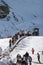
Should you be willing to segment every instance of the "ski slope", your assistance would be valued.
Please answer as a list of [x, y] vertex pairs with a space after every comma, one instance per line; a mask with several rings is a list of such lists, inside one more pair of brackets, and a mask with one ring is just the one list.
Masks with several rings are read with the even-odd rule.
[[[43, 44], [42, 46], [43, 42], [43, 37], [41, 36], [33, 36], [35, 37], [31, 36], [33, 37], [29, 36], [31, 37], [27, 37], [20, 41], [16, 48], [10, 53], [10, 55], [11, 59], [15, 61], [16, 63], [15, 57], [16, 59], [17, 54], [20, 54], [22, 57], [26, 52], [26, 50], [29, 54], [30, 56], [31, 54], [33, 61], [34, 62], [38, 62], [37, 59], [37, 52], [39, 52], [41, 57], [41, 62], [43, 63], [43, 54], [42, 56]], [[32, 48], [34, 48], [35, 52], [33, 55], [31, 50], [33, 49]], [[32, 64], [34, 65], [34, 63]], [[40, 63], [39, 65], [41, 65]], [[37, 65], [37, 64], [36, 63], [36, 65]], [[43, 65], [43, 64], [42, 64], [42, 65]]]
[[[10, 57], [13, 61], [16, 62], [16, 56], [17, 56], [17, 54], [21, 54], [22, 57], [26, 53], [26, 50], [29, 54], [32, 57], [33, 61], [32, 61], [32, 65], [43, 65], [43, 64], [37, 64], [38, 60], [37, 60], [37, 52], [39, 52], [41, 57], [41, 61], [43, 63], [43, 55], [42, 55], [43, 45], [42, 44], [43, 44], [43, 36], [29, 36], [29, 37], [25, 37], [24, 39], [21, 40], [13, 50], [12, 52], [10, 52]], [[2, 49], [4, 50], [4, 49], [7, 49], [8, 45], [10, 44], [8, 43], [10, 38], [6, 38], [6, 39], [0, 39], [0, 47], [2, 47]], [[34, 48], [35, 52], [34, 54], [32, 54], [32, 48]], [[7, 57], [5, 56], [5, 59], [6, 59], [4, 62], [6, 61], [7, 62], [8, 60]], [[3, 58], [0, 61], [3, 61]], [[16, 40], [19, 41], [19, 40]], [[5, 51], [4, 51], [5, 52]], [[7, 61], [6, 61], [7, 60]], [[35, 63], [34, 63], [35, 62]]]
[[[43, 6], [42, 8], [43, 4], [43, 0], [31, 0], [33, 1], [29, 0], [4, 0], [9, 6], [10, 11], [9, 15], [5, 18], [4, 19], [0, 19], [0, 33], [1, 37], [13, 36], [14, 34], [21, 30], [26, 30], [33, 31], [34, 26], [35, 27], [38, 27], [40, 31], [40, 35], [43, 35]], [[15, 17], [19, 20], [18, 21], [14, 18], [12, 12], [14, 12]], [[0, 1], [0, 4], [4, 4], [1, 2], [1, 0]], [[6, 19], [9, 18], [9, 20]], [[10, 19], [9, 17], [10, 15]]]

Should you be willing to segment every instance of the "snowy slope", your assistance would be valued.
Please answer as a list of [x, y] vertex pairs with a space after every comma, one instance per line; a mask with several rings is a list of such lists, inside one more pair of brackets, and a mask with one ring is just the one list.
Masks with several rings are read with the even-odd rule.
[[[43, 44], [42, 46], [43, 42], [43, 37], [39, 36], [41, 37], [36, 36], [38, 37], [34, 36], [35, 37], [31, 36], [33, 37], [29, 36], [31, 37], [27, 37], [20, 41], [16, 48], [12, 51], [10, 55], [12, 55], [12, 57], [13, 59], [15, 55], [16, 56], [19, 52], [21, 55], [25, 54], [26, 50], [27, 51], [31, 54], [32, 54], [31, 50], [32, 50], [33, 47], [35, 51], [35, 55], [37, 52], [42, 53], [41, 51], [43, 50]], [[39, 40], [40, 40], [40, 41], [39, 42]], [[23, 54], [23, 52], [24, 52], [24, 53]], [[14, 53], [14, 54], [13, 55], [13, 53]]]
[[[25, 54], [26, 52], [30, 53], [28, 54], [31, 55], [33, 59], [33, 61], [37, 61], [37, 52], [39, 52], [41, 56], [41, 62], [43, 62], [43, 57], [42, 53], [43, 47], [42, 42], [43, 44], [43, 37], [39, 36], [41, 37], [36, 36], [38, 37], [27, 37], [20, 41], [16, 48], [10, 53], [11, 58], [14, 59], [15, 59], [18, 53], [21, 54], [22, 57], [24, 53]], [[32, 56], [32, 48], [34, 48], [35, 52], [34, 56], [33, 54]], [[40, 40], [40, 41], [39, 42], [39, 40]]]
[[3, 51], [9, 46], [9, 42], [10, 38], [5, 38], [7, 39], [3, 38], [5, 39], [0, 39], [0, 47], [1, 47]]
[[[9, 6], [10, 7], [10, 12], [9, 15], [5, 19], [0, 19], [0, 34], [2, 37], [5, 37], [11, 35], [13, 36], [18, 31], [22, 29], [22, 30], [30, 30], [31, 31], [33, 30], [34, 27], [38, 27], [40, 29], [40, 35], [43, 35], [43, 7], [42, 6], [43, 6], [43, 0], [4, 0]], [[12, 12], [14, 12], [15, 15], [16, 16], [17, 20], [13, 16]], [[7, 21], [7, 19], [10, 16], [9, 21]], [[19, 20], [17, 21], [17, 20]], [[1, 1], [1, 0], [0, 0]]]
[[[33, 36], [27, 37], [20, 41], [19, 44], [17, 46], [10, 54], [10, 56], [13, 61], [16, 62], [16, 57], [18, 53], [21, 54], [21, 56], [23, 56], [23, 54], [25, 54], [26, 52], [27, 51], [29, 53], [29, 55], [31, 55], [33, 60], [32, 62], [32, 65], [43, 65], [43, 64], [37, 64], [33, 62], [38, 62], [38, 60], [37, 60], [37, 52], [39, 52], [41, 57], [41, 61], [43, 63], [43, 56], [41, 51], [43, 50], [43, 46], [42, 43], [43, 43], [43, 37], [42, 36], [35, 36], [33, 37]], [[1, 39], [0, 42], [1, 43], [0, 45], [0, 47], [2, 47], [3, 51], [5, 48], [6, 47], [6, 50], [8, 45], [8, 41], [9, 39]], [[32, 51], [31, 52], [32, 48], [34, 48], [35, 52], [34, 54], [32, 54]], [[1, 61], [3, 60], [3, 58], [0, 60]], [[5, 42], [7, 42], [5, 43]], [[3, 43], [3, 44], [2, 43]], [[2, 45], [1, 44], [2, 44]], [[6, 44], [6, 45], [5, 44]], [[4, 45], [5, 45], [5, 46]], [[7, 58], [6, 59], [7, 59]]]

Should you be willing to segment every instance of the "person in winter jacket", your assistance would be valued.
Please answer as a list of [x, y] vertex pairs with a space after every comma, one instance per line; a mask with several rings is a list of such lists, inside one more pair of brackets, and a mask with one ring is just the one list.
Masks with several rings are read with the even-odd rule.
[[24, 56], [23, 54], [23, 60], [24, 58], [26, 62], [27, 61], [29, 56], [29, 53], [27, 51]]
[[12, 38], [12, 44], [13, 46], [16, 41], [16, 39], [14, 35]]
[[22, 63], [22, 58], [20, 54], [17, 55], [17, 60], [16, 65], [21, 65]]
[[32, 53], [33, 55], [35, 51], [33, 47], [32, 49]]
[[18, 34], [15, 34], [15, 37], [17, 41], [18, 39]]
[[17, 61], [21, 60], [21, 55], [19, 53], [17, 56]]
[[10, 38], [9, 43], [9, 48], [11, 48], [12, 42]]
[[37, 53], [38, 62], [41, 63], [40, 60], [40, 55], [41, 54]]
[[32, 57], [28, 55], [30, 54], [28, 53], [27, 51], [23, 57], [23, 61], [24, 59], [27, 63], [27, 65], [29, 61], [29, 65], [33, 64], [32, 63]]

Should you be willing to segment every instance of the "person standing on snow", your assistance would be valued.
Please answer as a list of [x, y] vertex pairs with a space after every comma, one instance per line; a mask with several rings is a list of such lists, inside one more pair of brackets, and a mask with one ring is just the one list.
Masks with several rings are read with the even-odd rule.
[[41, 54], [37, 53], [38, 62], [41, 63], [40, 60], [40, 55]]
[[15, 37], [12, 37], [12, 44], [13, 46], [16, 40]]
[[28, 55], [30, 54], [27, 52], [26, 52], [24, 56], [23, 54], [23, 61], [24, 59], [27, 63], [27, 65], [29, 61], [29, 65], [32, 65], [32, 57]]
[[32, 53], [33, 55], [35, 51], [33, 47], [32, 49]]
[[19, 53], [17, 56], [17, 60], [16, 65], [21, 65], [22, 59], [21, 55]]
[[18, 39], [18, 34], [15, 34], [15, 37], [17, 41]]
[[12, 42], [10, 38], [9, 43], [9, 48], [11, 48]]
[[25, 59], [26, 63], [28, 61], [29, 53], [27, 51], [24, 56], [23, 54], [23, 59]]

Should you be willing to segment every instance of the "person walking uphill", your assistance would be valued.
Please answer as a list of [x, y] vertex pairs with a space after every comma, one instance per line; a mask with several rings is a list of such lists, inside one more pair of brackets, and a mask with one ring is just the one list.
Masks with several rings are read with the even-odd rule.
[[38, 62], [41, 63], [40, 60], [40, 55], [41, 54], [37, 53]]

